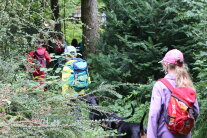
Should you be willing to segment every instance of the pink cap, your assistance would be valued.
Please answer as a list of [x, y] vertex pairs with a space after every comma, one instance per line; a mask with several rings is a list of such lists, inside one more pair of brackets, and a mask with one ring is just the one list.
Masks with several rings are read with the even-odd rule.
[[176, 49], [174, 49], [169, 51], [165, 54], [164, 58], [158, 63], [162, 62], [166, 62], [172, 64], [179, 65], [177, 66], [182, 66], [182, 65], [184, 61], [184, 57], [182, 52]]

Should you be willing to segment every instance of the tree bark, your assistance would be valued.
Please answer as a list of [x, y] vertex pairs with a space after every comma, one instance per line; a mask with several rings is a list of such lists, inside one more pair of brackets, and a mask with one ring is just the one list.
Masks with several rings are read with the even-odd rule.
[[81, 18], [83, 25], [83, 36], [82, 36], [84, 47], [85, 45], [85, 50], [84, 55], [87, 56], [90, 54], [88, 53], [96, 53], [97, 51], [95, 44], [98, 39], [99, 35], [98, 30], [98, 15], [97, 4], [97, 0], [81, 0]]
[[51, 0], [51, 5], [52, 15], [52, 19], [55, 20], [56, 24], [55, 22], [55, 31], [56, 31], [60, 32], [61, 30], [61, 23], [59, 21], [59, 16], [60, 18], [59, 11], [59, 6], [58, 1], [60, 0]]

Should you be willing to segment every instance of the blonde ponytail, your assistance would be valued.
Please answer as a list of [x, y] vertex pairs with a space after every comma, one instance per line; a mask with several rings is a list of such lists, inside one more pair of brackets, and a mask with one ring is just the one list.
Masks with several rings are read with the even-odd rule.
[[177, 87], [189, 87], [195, 89], [192, 81], [188, 72], [188, 68], [186, 64], [181, 65], [183, 66], [178, 66], [174, 64], [169, 64], [170, 69], [171, 69], [175, 70], [176, 76], [176, 81]]
[[176, 79], [177, 87], [189, 87], [194, 89], [194, 86], [192, 81], [188, 72], [188, 68], [186, 64], [183, 64], [183, 66], [176, 66], [175, 70], [176, 72]]

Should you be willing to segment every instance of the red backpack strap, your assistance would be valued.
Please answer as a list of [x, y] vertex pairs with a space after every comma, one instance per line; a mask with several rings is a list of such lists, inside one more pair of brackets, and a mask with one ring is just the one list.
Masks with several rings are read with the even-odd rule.
[[161, 81], [172, 93], [174, 89], [174, 88], [167, 79], [163, 78], [158, 80], [159, 81]]

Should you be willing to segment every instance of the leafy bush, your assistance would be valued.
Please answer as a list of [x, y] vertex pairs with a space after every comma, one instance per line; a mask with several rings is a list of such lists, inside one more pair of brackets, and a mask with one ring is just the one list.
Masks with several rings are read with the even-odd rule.
[[[1, 131], [0, 136], [5, 137], [11, 137], [15, 136], [22, 137], [32, 136], [39, 137], [79, 137], [84, 138], [100, 136], [114, 135], [114, 132], [108, 132], [103, 130], [100, 126], [100, 121], [93, 121], [89, 120], [89, 112], [92, 107], [86, 104], [86, 99], [81, 100], [77, 97], [74, 98], [62, 96], [60, 93], [54, 93], [55, 89], [54, 88], [44, 92], [35, 90], [31, 88], [33, 86], [27, 87], [24, 85], [19, 86], [18, 82], [14, 82], [12, 85], [8, 85], [2, 84], [2, 89], [0, 93], [1, 97], [0, 104], [0, 121], [1, 119], [0, 127]], [[106, 91], [114, 93], [113, 86], [111, 85], [102, 85], [90, 93], [102, 92], [102, 93]], [[103, 108], [100, 106], [97, 110], [106, 111], [109, 109]], [[13, 89], [16, 88], [18, 85], [18, 89]]]

